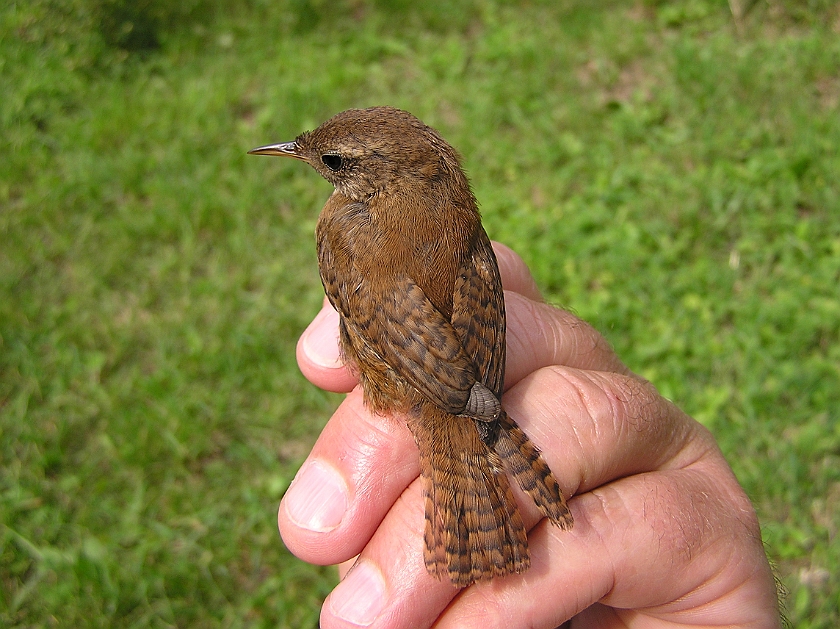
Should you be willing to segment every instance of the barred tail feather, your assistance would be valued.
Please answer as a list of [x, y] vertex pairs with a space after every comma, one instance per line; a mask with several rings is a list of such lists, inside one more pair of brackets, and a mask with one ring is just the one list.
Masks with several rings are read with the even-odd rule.
[[472, 422], [449, 414], [431, 405], [423, 404], [422, 409], [409, 423], [419, 447], [425, 506], [425, 562], [428, 571], [439, 578], [447, 578], [458, 587], [528, 569], [530, 562], [525, 529], [501, 461], [481, 440]]
[[503, 411], [499, 418], [500, 426], [499, 437], [494, 447], [495, 453], [499, 456], [506, 471], [512, 475], [520, 486], [534, 501], [539, 510], [554, 524], [562, 529], [569, 530], [573, 525], [573, 518], [556, 480], [539, 450], [511, 418]]

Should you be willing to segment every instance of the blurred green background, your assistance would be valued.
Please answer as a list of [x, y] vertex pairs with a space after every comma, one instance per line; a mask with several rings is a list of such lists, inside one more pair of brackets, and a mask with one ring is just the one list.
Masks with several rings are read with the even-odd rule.
[[388, 104], [408, 109], [439, 130], [462, 153], [491, 236], [519, 250], [550, 300], [571, 309], [603, 331], [625, 361], [713, 431], [759, 512], [768, 551], [787, 590], [786, 611], [795, 627], [840, 627], [840, 150], [840, 9], [837, 2], [785, 0], [563, 1], [252, 0], [228, 4], [219, 0], [35, 0], [3, 3], [0, 17], [0, 626], [16, 627], [316, 627], [320, 603], [337, 579], [332, 569], [307, 566], [286, 552], [276, 532], [275, 507], [338, 398], [315, 390], [297, 371], [293, 345], [322, 300], [312, 234], [317, 214], [331, 188], [301, 165], [245, 156], [246, 149], [271, 141], [289, 140], [346, 107]]

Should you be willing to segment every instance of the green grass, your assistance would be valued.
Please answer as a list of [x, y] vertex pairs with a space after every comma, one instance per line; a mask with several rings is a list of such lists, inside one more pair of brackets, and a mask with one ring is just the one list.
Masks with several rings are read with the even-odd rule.
[[285, 550], [275, 531], [276, 504], [337, 400], [309, 386], [295, 368], [294, 343], [321, 300], [312, 232], [329, 186], [308, 168], [244, 155], [254, 145], [290, 138], [345, 107], [388, 104], [406, 108], [437, 128], [462, 152], [491, 235], [520, 250], [550, 299], [572, 309], [602, 330], [627, 363], [712, 429], [760, 513], [767, 549], [788, 592], [787, 610], [794, 627], [831, 628], [840, 625], [840, 141], [840, 9], [836, 2], [761, 1], [736, 20], [727, 2], [501, 2], [409, 2], [296, 0], [242, 4], [234, 11], [210, 0], [193, 0], [174, 9], [154, 0], [122, 4], [114, 0], [33, 0], [0, 8], [0, 624], [11, 627], [316, 626], [319, 603], [336, 580], [332, 570], [303, 565]]

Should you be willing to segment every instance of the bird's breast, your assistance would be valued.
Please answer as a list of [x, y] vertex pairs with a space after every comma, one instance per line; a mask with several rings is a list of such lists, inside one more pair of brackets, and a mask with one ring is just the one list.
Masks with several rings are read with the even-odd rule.
[[356, 202], [338, 192], [333, 193], [322, 211], [317, 227], [322, 277], [328, 275], [344, 286], [344, 292], [363, 285], [370, 289], [369, 294], [387, 295], [402, 278], [409, 278], [421, 288], [437, 309], [449, 317], [452, 311], [452, 298], [458, 268], [469, 252], [469, 246], [481, 224], [476, 210], [456, 207], [443, 198], [397, 190], [377, 195], [364, 203]]

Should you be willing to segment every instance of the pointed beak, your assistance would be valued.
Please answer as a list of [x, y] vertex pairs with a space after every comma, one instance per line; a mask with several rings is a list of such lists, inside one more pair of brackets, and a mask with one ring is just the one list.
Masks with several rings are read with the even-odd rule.
[[299, 148], [295, 141], [275, 144], [258, 147], [248, 151], [248, 154], [257, 155], [266, 155], [292, 157], [296, 159], [305, 160], [305, 159], [298, 151]]

